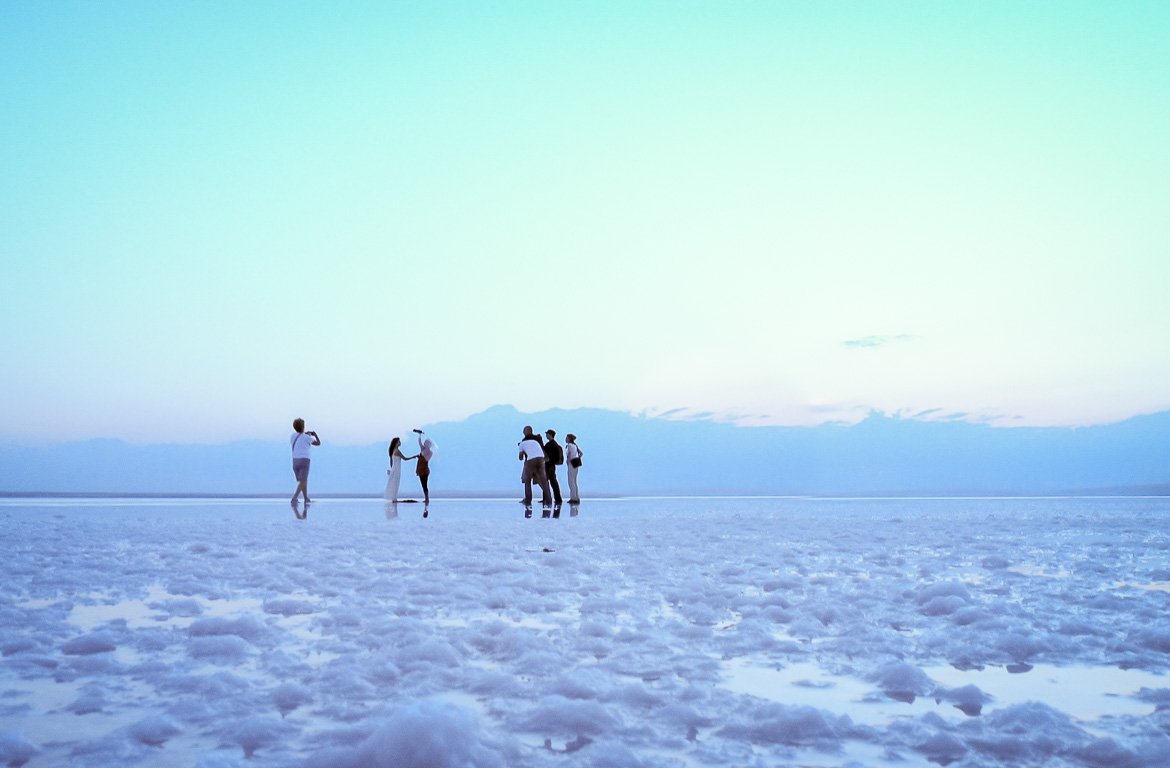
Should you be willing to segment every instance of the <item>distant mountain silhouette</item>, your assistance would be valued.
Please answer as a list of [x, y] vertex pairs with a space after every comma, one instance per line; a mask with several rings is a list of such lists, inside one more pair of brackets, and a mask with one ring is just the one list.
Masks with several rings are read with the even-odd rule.
[[[657, 418], [599, 409], [552, 410], [529, 414], [501, 404], [459, 421], [426, 426], [440, 448], [432, 467], [431, 487], [434, 494], [516, 495], [520, 489], [516, 444], [526, 423], [540, 432], [553, 427], [563, 445], [565, 433], [575, 432], [585, 455], [581, 476], [582, 495], [658, 494], [897, 495], [962, 495], [1104, 493], [1170, 494], [1170, 412], [1140, 416], [1115, 424], [1075, 428], [1000, 427], [957, 421], [922, 421], [874, 413], [858, 424], [805, 427], [741, 427], [710, 420]], [[38, 447], [0, 446], [0, 492], [256, 494], [292, 493], [288, 445], [283, 436], [277, 440], [208, 445], [133, 445], [114, 440], [96, 440]], [[338, 447], [327, 442], [314, 453], [311, 487], [316, 494], [380, 494], [385, 480], [386, 443]], [[417, 487], [408, 464], [402, 484], [404, 496], [416, 493]], [[413, 435], [402, 435], [409, 453]]]

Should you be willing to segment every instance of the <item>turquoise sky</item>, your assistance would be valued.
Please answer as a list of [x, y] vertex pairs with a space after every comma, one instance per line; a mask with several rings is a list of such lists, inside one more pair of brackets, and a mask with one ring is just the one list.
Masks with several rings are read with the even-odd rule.
[[529, 408], [593, 406], [651, 413], [680, 409], [753, 423], [802, 424], [858, 419], [871, 409], [1016, 424], [1089, 424], [1170, 407], [1170, 2], [572, 3], [7, 2], [0, 4], [0, 438], [32, 442], [108, 435], [138, 441], [198, 442], [284, 435], [297, 414], [335, 442], [368, 442], [421, 423], [460, 418], [498, 402]]

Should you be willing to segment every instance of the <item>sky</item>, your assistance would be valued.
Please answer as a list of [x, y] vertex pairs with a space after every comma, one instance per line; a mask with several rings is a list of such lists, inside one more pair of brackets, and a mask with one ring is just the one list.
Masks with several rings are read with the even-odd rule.
[[1094, 425], [1170, 408], [1170, 3], [1052, 2], [289, 3], [3, 2], [0, 12], [0, 439], [34, 443], [108, 436], [136, 442], [214, 442], [285, 435], [295, 415], [338, 443], [372, 442], [401, 427], [458, 419], [503, 402], [525, 409], [600, 407], [639, 413], [705, 415], [751, 425], [856, 421], [872, 411], [1013, 425]]

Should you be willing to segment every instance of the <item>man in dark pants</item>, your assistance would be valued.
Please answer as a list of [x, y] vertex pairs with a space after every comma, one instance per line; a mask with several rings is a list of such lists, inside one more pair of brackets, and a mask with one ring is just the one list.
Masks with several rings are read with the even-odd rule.
[[556, 467], [564, 463], [564, 453], [562, 448], [555, 439], [555, 430], [549, 429], [545, 432], [547, 439], [544, 445], [546, 475], [553, 494], [555, 506], [553, 513], [553, 518], [559, 518], [562, 504], [562, 497], [556, 473]]

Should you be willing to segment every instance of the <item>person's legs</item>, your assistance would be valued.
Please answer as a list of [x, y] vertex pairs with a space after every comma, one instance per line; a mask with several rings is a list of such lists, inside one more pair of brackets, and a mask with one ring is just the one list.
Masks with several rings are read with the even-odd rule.
[[552, 491], [554, 501], [556, 506], [561, 506], [563, 501], [559, 484], [556, 474], [556, 465], [549, 463], [547, 466], [547, 475], [549, 484]]
[[546, 517], [550, 516], [551, 508], [551, 502], [549, 485], [543, 462], [536, 465], [536, 479], [542, 491], [542, 500], [543, 516]]
[[526, 508], [530, 508], [532, 501], [532, 484], [533, 476], [532, 461], [527, 461], [524, 465], [522, 474], [522, 478], [524, 485], [524, 504]]
[[429, 473], [420, 476], [420, 482], [424, 496], [424, 505], [423, 518], [427, 518], [429, 515]]
[[577, 478], [579, 467], [569, 466], [567, 470], [568, 481], [570, 500], [570, 504], [579, 502], [580, 498], [577, 482]]
[[307, 504], [310, 501], [307, 490], [307, 486], [309, 470], [309, 459], [294, 459], [292, 465], [294, 476], [297, 481], [297, 485], [291, 500], [292, 504], [296, 502], [298, 496], [302, 496]]

